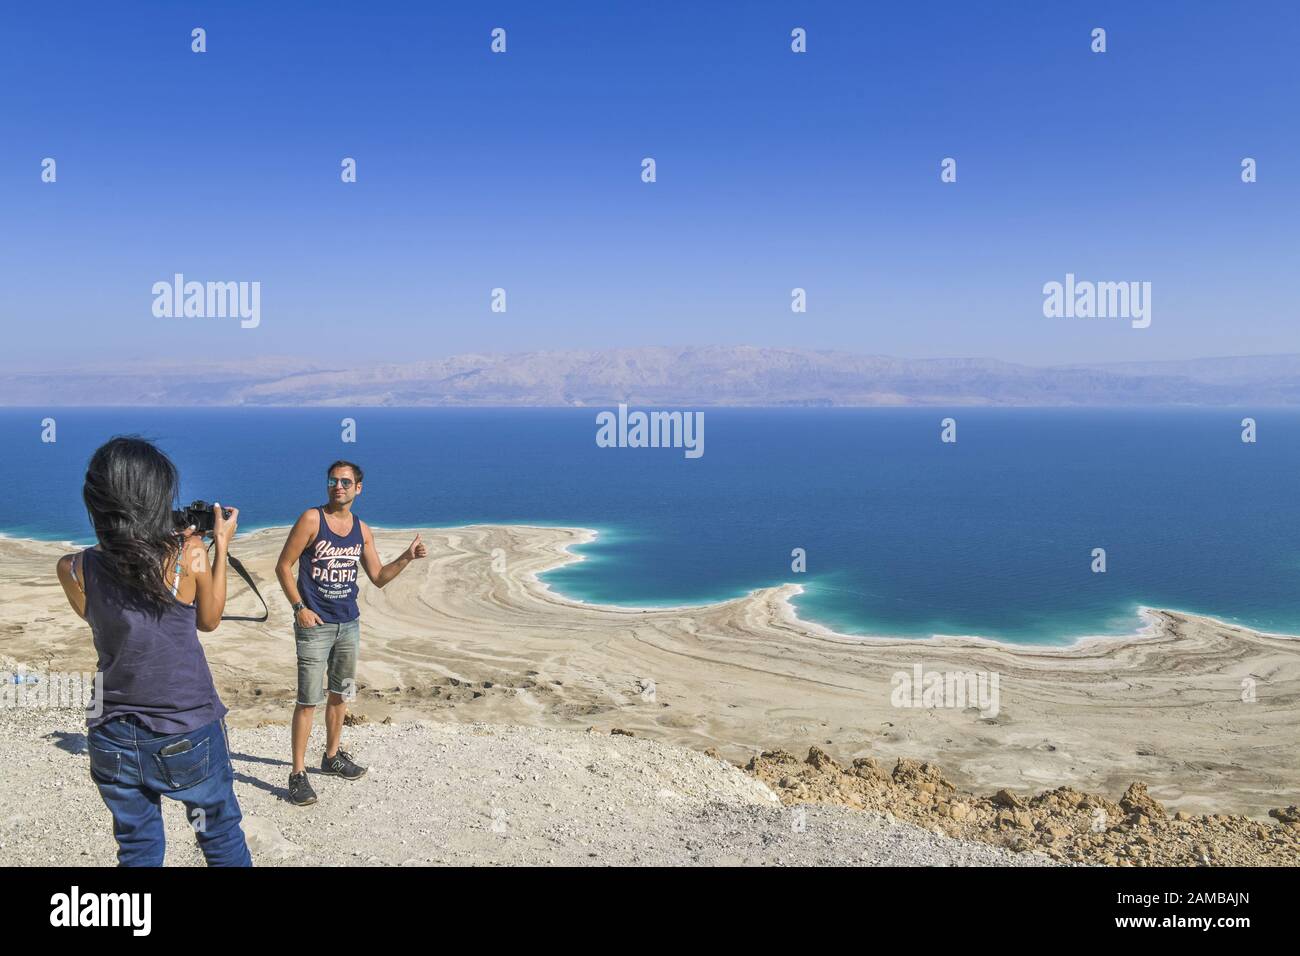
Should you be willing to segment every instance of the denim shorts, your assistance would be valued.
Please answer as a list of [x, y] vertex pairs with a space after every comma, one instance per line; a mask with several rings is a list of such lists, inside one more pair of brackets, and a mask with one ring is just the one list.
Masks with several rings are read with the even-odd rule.
[[328, 689], [348, 700], [355, 698], [356, 686], [355, 678], [359, 644], [360, 628], [359, 619], [343, 623], [325, 623], [311, 627], [303, 627], [295, 623], [294, 630], [297, 655], [298, 684], [297, 705], [316, 706], [324, 701], [323, 685], [328, 674]]

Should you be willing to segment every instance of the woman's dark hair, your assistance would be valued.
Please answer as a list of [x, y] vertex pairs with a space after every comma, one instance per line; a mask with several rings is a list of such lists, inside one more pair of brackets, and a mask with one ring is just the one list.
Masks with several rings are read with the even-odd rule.
[[93, 455], [86, 470], [83, 498], [100, 546], [98, 567], [105, 569], [116, 581], [139, 597], [144, 605], [160, 611], [174, 602], [163, 576], [165, 567], [175, 562], [180, 543], [172, 512], [178, 497], [178, 471], [169, 458], [149, 441], [136, 436], [117, 436], [100, 447]]

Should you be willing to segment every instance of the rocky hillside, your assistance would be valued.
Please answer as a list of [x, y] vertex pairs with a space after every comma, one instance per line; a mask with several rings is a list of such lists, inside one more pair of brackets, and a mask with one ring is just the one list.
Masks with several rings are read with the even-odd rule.
[[739, 347], [650, 348], [467, 355], [397, 364], [323, 364], [268, 358], [236, 363], [150, 363], [48, 370], [0, 369], [0, 406], [144, 405], [411, 406], [611, 406], [621, 402], [646, 405], [856, 406], [947, 405], [1069, 406], [1300, 404], [1300, 356], [1274, 356], [1039, 368], [980, 358], [916, 360], [802, 349]]
[[1005, 789], [984, 798], [957, 790], [932, 764], [903, 759], [888, 770], [872, 757], [860, 758], [844, 768], [814, 745], [804, 760], [784, 751], [766, 752], [750, 761], [748, 771], [771, 786], [785, 804], [831, 804], [878, 812], [964, 840], [979, 840], [1021, 852], [1041, 852], [1058, 861], [1127, 866], [1194, 866], [1203, 865], [1300, 866], [1300, 808], [1293, 806], [1271, 810], [1268, 823], [1237, 815], [1191, 815], [1181, 812], [1170, 816], [1139, 781], [1132, 784], [1118, 800], [1063, 787], [1033, 795], [1019, 795]]
[[[421, 723], [353, 726], [344, 734], [347, 748], [370, 772], [356, 783], [311, 772], [319, 803], [299, 808], [286, 802], [288, 728], [282, 724], [230, 729], [237, 792], [255, 865], [1050, 865], [1046, 855], [1018, 854], [980, 842], [951, 839], [909, 823], [840, 806], [783, 807], [765, 784], [731, 765], [701, 753], [628, 736], [478, 724]], [[17, 709], [0, 707], [0, 749], [7, 763], [0, 780], [0, 857], [9, 865], [114, 865], [116, 849], [110, 819], [89, 776], [83, 715], [78, 711]], [[163, 801], [169, 865], [203, 865], [178, 803]], [[309, 746], [309, 768], [319, 760], [324, 731], [319, 722]]]

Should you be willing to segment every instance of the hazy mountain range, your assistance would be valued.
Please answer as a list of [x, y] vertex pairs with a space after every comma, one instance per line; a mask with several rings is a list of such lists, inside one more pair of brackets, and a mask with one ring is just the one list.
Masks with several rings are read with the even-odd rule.
[[327, 363], [270, 358], [224, 363], [134, 362], [44, 370], [0, 369], [0, 405], [41, 407], [101, 405], [390, 406], [463, 405], [503, 406], [611, 406], [620, 402], [645, 406], [753, 405], [758, 406], [949, 406], [1300, 405], [1300, 355], [1287, 355], [1044, 367], [1034, 367], [981, 358], [905, 359], [828, 351], [740, 346], [736, 347], [669, 347], [463, 355], [438, 360], [393, 364]]

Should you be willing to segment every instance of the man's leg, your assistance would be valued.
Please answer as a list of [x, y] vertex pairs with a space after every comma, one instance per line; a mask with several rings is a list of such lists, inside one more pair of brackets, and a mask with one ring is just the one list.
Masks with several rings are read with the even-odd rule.
[[327, 740], [325, 753], [326, 759], [331, 758], [338, 752], [348, 701], [355, 698], [356, 682], [355, 678], [359, 645], [359, 622], [353, 621], [339, 625], [335, 641], [330, 651], [328, 671], [328, 687], [329, 691], [326, 715]]
[[307, 745], [314, 720], [315, 706], [297, 704], [293, 713], [291, 734], [293, 767], [291, 772], [296, 773], [305, 770], [305, 758]]
[[327, 625], [305, 628], [295, 624], [294, 628], [297, 659], [297, 698], [291, 726], [291, 739], [293, 764], [292, 773], [305, 771], [305, 755], [316, 708], [323, 700], [323, 685], [332, 650], [335, 626]]
[[336, 754], [341, 741], [341, 734], [347, 710], [347, 703], [343, 695], [330, 690], [328, 697], [325, 720], [327, 737], [325, 753], [327, 757], [332, 757]]
[[347, 703], [356, 698], [356, 667], [359, 644], [359, 622], [353, 621], [339, 625], [337, 637], [330, 654], [328, 689], [329, 693], [326, 717], [327, 741], [325, 754], [322, 760], [322, 772], [356, 781], [365, 774], [367, 768], [356, 764], [346, 752], [341, 749], [341, 733], [347, 711]]
[[305, 757], [316, 708], [323, 700], [323, 683], [334, 634], [334, 626], [324, 624], [304, 629], [295, 623], [294, 629], [297, 658], [298, 695], [291, 725], [292, 769], [288, 779], [287, 800], [296, 806], [308, 806], [317, 802], [317, 796], [308, 779], [305, 767]]

